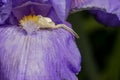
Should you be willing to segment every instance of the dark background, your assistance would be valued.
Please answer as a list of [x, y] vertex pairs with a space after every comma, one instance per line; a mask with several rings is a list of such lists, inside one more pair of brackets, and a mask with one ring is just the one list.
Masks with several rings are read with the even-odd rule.
[[81, 53], [82, 57], [82, 65], [81, 63], [82, 68], [81, 71], [78, 76], [79, 80], [120, 80], [120, 28], [118, 27], [114, 27], [106, 26], [98, 22], [93, 15], [88, 12], [90, 11], [81, 11], [83, 12], [78, 12], [70, 14], [68, 18], [68, 23], [69, 21], [72, 25], [74, 30], [79, 34], [80, 38], [81, 39], [76, 39], [76, 42]]

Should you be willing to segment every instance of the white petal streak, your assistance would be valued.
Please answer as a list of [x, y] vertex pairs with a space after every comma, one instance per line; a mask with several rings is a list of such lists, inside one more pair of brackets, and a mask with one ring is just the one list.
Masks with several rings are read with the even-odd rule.
[[[13, 27], [0, 28], [0, 70], [4, 73], [6, 78], [8, 78], [8, 80], [76, 80], [76, 78], [75, 74], [79, 72], [80, 68], [80, 55], [78, 50], [74, 42], [72, 35], [67, 31], [63, 29], [49, 30], [41, 30], [31, 35], [27, 34], [23, 31], [17, 27], [11, 26]], [[7, 80], [3, 78], [2, 79], [0, 75], [0, 80]], [[70, 50], [71, 48], [72, 50], [72, 51]], [[1, 76], [1, 72], [0, 74]]]

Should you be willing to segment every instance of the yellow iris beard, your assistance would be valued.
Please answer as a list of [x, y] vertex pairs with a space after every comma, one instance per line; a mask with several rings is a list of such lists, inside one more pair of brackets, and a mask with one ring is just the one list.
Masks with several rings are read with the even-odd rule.
[[37, 31], [38, 29], [39, 31], [40, 22], [39, 21], [40, 17], [35, 15], [27, 15], [29, 16], [24, 16], [19, 22], [21, 27], [29, 34], [33, 34], [32, 33]]
[[35, 15], [30, 15], [28, 16], [24, 16], [19, 22], [21, 23], [19, 24], [23, 26], [26, 22], [30, 21], [31, 22], [35, 22], [33, 23], [39, 24], [39, 17]]

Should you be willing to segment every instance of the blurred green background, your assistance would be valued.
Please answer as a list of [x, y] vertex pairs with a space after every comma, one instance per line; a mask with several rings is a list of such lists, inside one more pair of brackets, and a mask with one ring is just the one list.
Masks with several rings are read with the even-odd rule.
[[80, 38], [81, 39], [76, 39], [76, 42], [81, 53], [82, 57], [82, 65], [81, 63], [82, 68], [81, 71], [78, 76], [79, 80], [120, 80], [120, 28], [111, 28], [110, 26], [106, 26], [96, 21], [94, 17], [87, 11], [83, 11], [81, 12], [73, 13], [69, 15], [68, 19], [68, 23], [69, 22], [73, 25], [73, 29], [79, 34]]

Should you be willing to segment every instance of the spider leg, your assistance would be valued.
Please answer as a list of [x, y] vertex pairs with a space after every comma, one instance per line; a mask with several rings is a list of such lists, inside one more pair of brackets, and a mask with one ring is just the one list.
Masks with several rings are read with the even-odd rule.
[[54, 27], [56, 28], [63, 28], [70, 32], [71, 33], [77, 38], [79, 38], [79, 36], [74, 30], [63, 24], [59, 24]]

